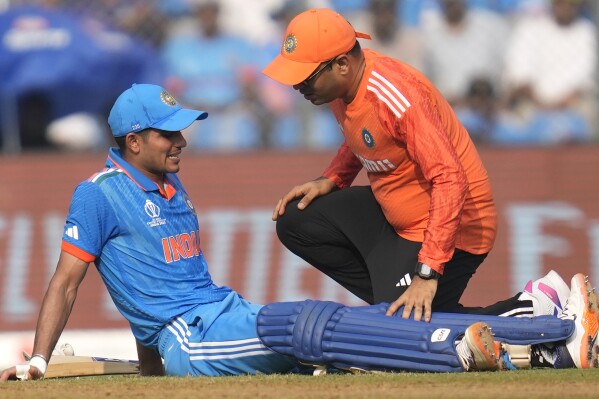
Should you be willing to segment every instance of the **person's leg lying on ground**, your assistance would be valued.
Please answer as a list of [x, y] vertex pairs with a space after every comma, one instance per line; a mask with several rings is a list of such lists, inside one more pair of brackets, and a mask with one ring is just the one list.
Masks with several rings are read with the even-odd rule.
[[324, 365], [346, 370], [357, 369], [361, 370], [451, 372], [470, 370], [495, 370], [497, 366], [492, 336], [486, 323], [474, 323], [470, 326], [455, 328], [391, 317], [381, 314], [358, 310], [333, 302], [305, 301], [269, 304], [261, 309], [258, 316], [258, 334], [265, 345], [275, 351], [296, 359], [305, 364]]
[[[384, 316], [385, 304], [351, 308], [332, 302], [311, 301], [270, 304], [261, 309], [258, 318], [258, 334], [265, 345], [280, 353], [295, 357], [302, 362], [310, 364], [324, 364], [344, 369], [434, 371], [488, 370], [497, 367], [509, 369], [545, 366], [560, 368], [570, 367], [589, 368], [598, 366], [597, 358], [598, 308], [596, 295], [583, 275], [573, 276], [571, 294], [562, 317], [545, 316], [529, 318], [513, 318], [468, 314], [434, 313], [430, 323], [416, 322], [410, 319]], [[554, 356], [542, 362], [536, 357], [545, 344], [552, 344]], [[491, 326], [496, 341], [490, 351], [487, 336], [487, 326]]]
[[446, 266], [444, 274], [439, 281], [439, 285], [433, 306], [433, 311], [469, 313], [516, 317], [529, 317], [545, 315], [552, 315], [559, 316], [562, 312], [570, 292], [569, 287], [555, 271], [551, 271], [546, 275], [534, 281], [529, 281], [521, 292], [512, 297], [487, 306], [477, 307], [465, 307], [459, 304], [460, 297], [455, 294], [464, 291], [469, 280], [482, 260], [477, 264], [476, 255], [469, 254], [462, 251], [456, 250], [454, 257]]

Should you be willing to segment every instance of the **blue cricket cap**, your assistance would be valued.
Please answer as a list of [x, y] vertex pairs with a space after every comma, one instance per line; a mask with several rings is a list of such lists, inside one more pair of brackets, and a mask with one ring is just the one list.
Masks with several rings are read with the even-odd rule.
[[116, 100], [110, 112], [108, 121], [114, 137], [121, 137], [133, 132], [137, 132], [149, 128], [171, 131], [179, 131], [188, 127], [195, 121], [207, 118], [208, 112], [182, 108], [166, 89], [158, 85], [146, 84], [133, 84], [132, 87], [123, 92]]

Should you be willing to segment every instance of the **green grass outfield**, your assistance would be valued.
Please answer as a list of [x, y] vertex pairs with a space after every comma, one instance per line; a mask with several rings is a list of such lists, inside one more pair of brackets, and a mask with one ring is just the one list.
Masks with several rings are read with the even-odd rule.
[[140, 398], [203, 398], [207, 399], [226, 398], [258, 398], [263, 399], [312, 398], [436, 398], [440, 399], [463, 398], [599, 398], [599, 369], [587, 370], [530, 370], [526, 371], [443, 374], [419, 374], [411, 373], [355, 375], [329, 375], [318, 377], [298, 375], [278, 375], [208, 378], [183, 378], [167, 377], [145, 378], [124, 376], [70, 378], [39, 381], [11, 382], [0, 384], [0, 399], [41, 399], [51, 398], [64, 399], [125, 398], [129, 399]]

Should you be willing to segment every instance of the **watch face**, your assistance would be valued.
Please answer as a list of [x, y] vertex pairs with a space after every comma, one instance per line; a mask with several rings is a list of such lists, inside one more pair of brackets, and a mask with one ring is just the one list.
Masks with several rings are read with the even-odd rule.
[[420, 268], [420, 274], [423, 276], [430, 277], [432, 274], [432, 270], [428, 265], [424, 264], [422, 264]]
[[416, 272], [420, 277], [428, 279], [432, 277], [433, 275], [433, 269], [428, 265], [423, 264], [425, 263], [418, 263], [418, 268], [417, 266]]

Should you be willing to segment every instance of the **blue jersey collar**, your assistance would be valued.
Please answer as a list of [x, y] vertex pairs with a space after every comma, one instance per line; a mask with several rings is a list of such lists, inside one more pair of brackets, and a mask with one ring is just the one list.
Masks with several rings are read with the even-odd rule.
[[[120, 168], [138, 184], [142, 188], [147, 191], [160, 191], [160, 187], [154, 182], [126, 161], [123, 158], [119, 149], [117, 148], [110, 148], [106, 163], [106, 167], [111, 168]], [[167, 174], [166, 177], [169, 178], [171, 174]]]

